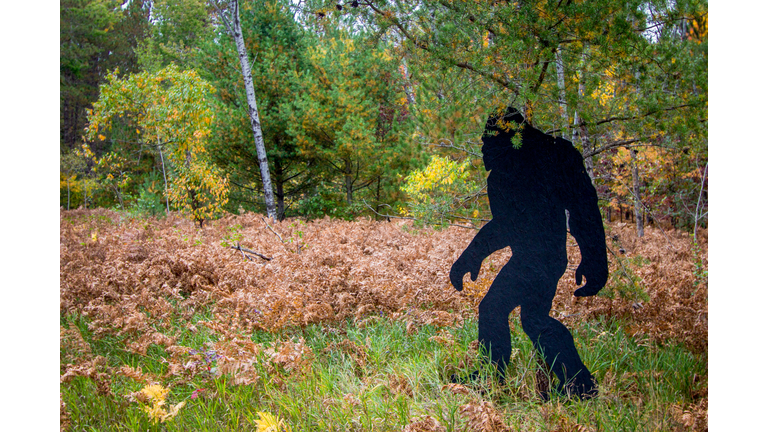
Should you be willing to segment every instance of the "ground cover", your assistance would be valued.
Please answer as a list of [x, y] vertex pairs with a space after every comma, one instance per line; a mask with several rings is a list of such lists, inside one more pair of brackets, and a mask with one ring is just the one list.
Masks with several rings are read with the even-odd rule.
[[701, 232], [696, 246], [687, 234], [650, 228], [643, 239], [636, 238], [630, 226], [607, 225], [612, 280], [598, 298], [574, 299], [573, 272], [579, 261], [578, 249], [570, 239], [569, 268], [560, 283], [552, 314], [570, 327], [585, 361], [600, 382], [600, 397], [590, 402], [538, 401], [535, 388], [548, 380], [515, 316], [511, 316], [514, 353], [509, 385], [501, 387], [489, 381], [468, 387], [449, 384], [448, 376], [477, 368], [476, 307], [510, 252], [497, 252], [485, 263], [479, 279], [457, 294], [450, 286], [447, 275], [453, 261], [471, 239], [475, 231], [454, 227], [442, 231], [416, 230], [407, 222], [318, 220], [269, 223], [257, 214], [230, 216], [200, 229], [182, 218], [138, 219], [105, 210], [61, 212], [60, 311], [61, 416], [62, 430], [264, 430], [272, 414], [284, 422], [279, 430], [405, 430], [414, 431], [575, 430], [705, 430], [707, 417], [707, 232]]

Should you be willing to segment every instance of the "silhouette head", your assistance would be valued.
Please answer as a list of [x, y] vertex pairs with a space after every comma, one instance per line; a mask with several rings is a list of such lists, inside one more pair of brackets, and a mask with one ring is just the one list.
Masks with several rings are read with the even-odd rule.
[[491, 171], [492, 169], [503, 168], [508, 162], [514, 149], [512, 138], [517, 134], [520, 127], [526, 124], [524, 117], [516, 108], [508, 107], [505, 113], [500, 115], [496, 114], [492, 114], [487, 120], [482, 140], [483, 142], [482, 151], [484, 164], [487, 171]]

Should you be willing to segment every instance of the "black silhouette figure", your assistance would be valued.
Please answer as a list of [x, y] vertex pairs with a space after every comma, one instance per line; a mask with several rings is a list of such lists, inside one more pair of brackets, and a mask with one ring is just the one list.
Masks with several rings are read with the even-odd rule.
[[[479, 306], [479, 339], [502, 381], [511, 353], [509, 314], [519, 305], [522, 327], [558, 378], [557, 392], [582, 398], [591, 398], [597, 394], [596, 382], [580, 358], [569, 330], [549, 314], [559, 278], [564, 274], [567, 263], [566, 243], [567, 223], [581, 250], [582, 260], [575, 273], [576, 284], [580, 285], [584, 276], [587, 283], [573, 293], [579, 297], [595, 295], [606, 283], [608, 274], [605, 236], [595, 190], [586, 172], [581, 154], [566, 140], [548, 135], [532, 127], [515, 108], [508, 108], [504, 115], [490, 117], [486, 125], [482, 149], [485, 168], [490, 171], [487, 181], [487, 190], [493, 218], [482, 228], [452, 267], [449, 275], [453, 286], [461, 292], [463, 286], [463, 276], [469, 272], [473, 282], [477, 277], [483, 260], [495, 251], [509, 246], [514, 254], [497, 276]], [[511, 140], [518, 132], [521, 136], [517, 149]], [[570, 214], [567, 222], [565, 209]]]

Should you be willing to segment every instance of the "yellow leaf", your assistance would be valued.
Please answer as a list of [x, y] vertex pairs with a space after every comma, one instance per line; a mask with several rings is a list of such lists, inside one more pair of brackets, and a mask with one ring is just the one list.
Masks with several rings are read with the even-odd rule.
[[275, 432], [290, 431], [290, 428], [287, 427], [282, 419], [280, 419], [276, 416], [270, 413], [262, 412], [258, 412], [260, 418], [256, 420], [257, 432]]

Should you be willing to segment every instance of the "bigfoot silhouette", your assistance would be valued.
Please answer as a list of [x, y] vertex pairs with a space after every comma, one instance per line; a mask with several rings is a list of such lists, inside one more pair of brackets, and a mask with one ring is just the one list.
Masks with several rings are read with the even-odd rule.
[[[514, 254], [498, 274], [479, 306], [479, 340], [502, 380], [511, 354], [511, 346], [508, 316], [519, 305], [522, 328], [559, 379], [557, 392], [581, 398], [591, 398], [597, 394], [596, 382], [580, 358], [569, 330], [549, 314], [558, 283], [567, 266], [566, 240], [567, 224], [580, 249], [582, 260], [575, 273], [576, 284], [580, 285], [584, 276], [587, 283], [573, 293], [578, 297], [594, 295], [606, 284], [608, 274], [605, 238], [596, 192], [585, 170], [582, 157], [569, 141], [548, 135], [532, 127], [515, 108], [508, 108], [504, 115], [490, 117], [486, 125], [482, 149], [485, 168], [490, 171], [487, 181], [487, 190], [493, 218], [478, 233], [452, 267], [450, 273], [451, 284], [460, 292], [463, 287], [463, 276], [469, 272], [473, 282], [477, 277], [483, 260], [495, 251], [509, 246]], [[521, 133], [521, 142], [516, 149], [511, 140], [516, 133]], [[570, 214], [567, 222], [565, 209]]]

